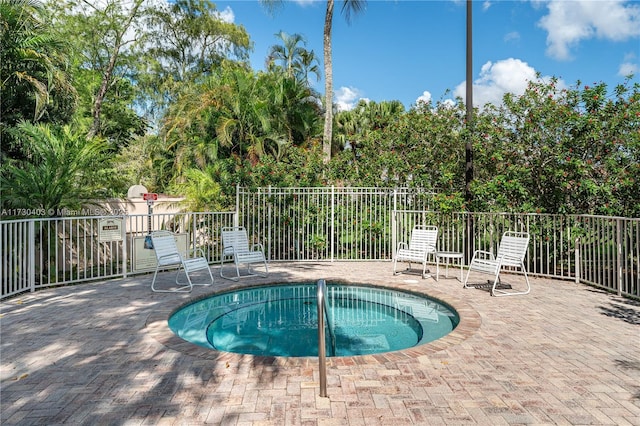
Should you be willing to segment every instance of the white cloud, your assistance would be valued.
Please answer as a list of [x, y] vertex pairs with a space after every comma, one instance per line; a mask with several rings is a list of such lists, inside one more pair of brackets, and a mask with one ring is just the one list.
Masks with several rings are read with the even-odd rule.
[[220, 11], [218, 11], [218, 16], [223, 22], [230, 23], [234, 23], [235, 19], [235, 15], [233, 11], [230, 6], [227, 6], [224, 10]]
[[444, 99], [446, 100], [442, 101], [441, 105], [446, 108], [454, 108], [456, 105], [455, 101], [451, 99]]
[[318, 0], [293, 0], [293, 2], [303, 7], [311, 5], [314, 3], [318, 3], [320, 1]]
[[428, 91], [424, 91], [422, 95], [416, 99], [416, 104], [419, 104], [420, 102], [424, 102], [425, 104], [429, 104], [432, 98], [432, 96], [430, 92]]
[[514, 31], [506, 34], [503, 39], [504, 39], [505, 42], [514, 42], [519, 41], [521, 37], [519, 32], [515, 31]]
[[625, 56], [623, 62], [620, 66], [618, 71], [618, 75], [625, 77], [631, 74], [637, 75], [640, 71], [640, 67], [638, 64], [638, 59], [636, 53], [630, 53]]
[[[483, 106], [488, 103], [496, 105], [501, 105], [504, 94], [509, 93], [520, 95], [525, 91], [528, 85], [529, 81], [538, 80], [535, 69], [526, 63], [518, 59], [510, 58], [493, 63], [489, 61], [482, 66], [479, 78], [474, 81], [473, 86], [473, 102], [475, 106]], [[466, 100], [466, 83], [462, 82], [455, 89], [453, 93], [454, 97], [460, 97]], [[549, 80], [551, 77], [541, 77], [540, 80]], [[557, 85], [562, 86], [563, 84], [560, 80]]]
[[621, 76], [625, 77], [631, 74], [637, 75], [640, 70], [640, 68], [637, 63], [625, 62], [620, 65], [618, 73]]
[[342, 86], [335, 93], [335, 102], [337, 106], [338, 111], [345, 111], [353, 109], [359, 100], [360, 100], [361, 92], [357, 89], [353, 87], [346, 87]]
[[549, 14], [540, 19], [538, 25], [547, 31], [547, 54], [552, 57], [561, 60], [571, 59], [570, 49], [576, 46], [583, 40], [595, 37], [615, 41], [621, 41], [640, 36], [640, 6], [631, 4], [624, 0], [590, 1], [578, 1], [552, 0], [547, 3]]

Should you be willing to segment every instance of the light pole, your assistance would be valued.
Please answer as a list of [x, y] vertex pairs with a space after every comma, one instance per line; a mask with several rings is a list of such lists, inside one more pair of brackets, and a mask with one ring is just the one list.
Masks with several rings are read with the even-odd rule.
[[467, 0], [466, 5], [466, 107], [467, 137], [466, 146], [465, 191], [466, 202], [470, 203], [472, 199], [471, 188], [470, 188], [473, 177], [473, 150], [472, 143], [473, 121], [473, 97], [472, 42], [472, 0]]
[[473, 217], [470, 213], [472, 198], [471, 185], [474, 173], [473, 168], [473, 90], [472, 47], [472, 0], [467, 0], [466, 5], [466, 114], [467, 136], [465, 150], [466, 163], [465, 170], [465, 200], [468, 213], [467, 217], [466, 238], [467, 246], [465, 251], [466, 255], [466, 261], [468, 262], [473, 251], [474, 222]]

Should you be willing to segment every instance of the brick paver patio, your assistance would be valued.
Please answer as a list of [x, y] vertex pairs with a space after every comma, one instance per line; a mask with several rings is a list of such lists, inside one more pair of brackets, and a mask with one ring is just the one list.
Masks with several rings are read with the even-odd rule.
[[[269, 279], [248, 278], [236, 283], [216, 277], [215, 288], [198, 287], [189, 295], [151, 293], [151, 275], [45, 290], [0, 302], [0, 423], [4, 425], [106, 424], [121, 425], [373, 425], [503, 424], [640, 425], [640, 303], [570, 282], [533, 278], [531, 295], [497, 298], [480, 289], [463, 289], [455, 269], [449, 271], [449, 279], [422, 279], [417, 275], [392, 275], [390, 262], [272, 264]], [[462, 324], [447, 337], [415, 349], [370, 356], [328, 359], [328, 397], [319, 397], [318, 358], [275, 358], [234, 355], [205, 350], [174, 337], [165, 321], [172, 311], [189, 300], [218, 290], [264, 282], [314, 281], [320, 278], [382, 285], [424, 292], [447, 301], [459, 311]], [[509, 275], [506, 280], [517, 286], [522, 277]], [[169, 271], [160, 278], [168, 284], [175, 276]]]

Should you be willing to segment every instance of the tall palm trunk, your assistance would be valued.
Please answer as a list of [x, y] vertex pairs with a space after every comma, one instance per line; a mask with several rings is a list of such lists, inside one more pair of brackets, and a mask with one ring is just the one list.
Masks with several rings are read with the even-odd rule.
[[333, 96], [332, 61], [332, 54], [331, 37], [334, 2], [333, 0], [328, 0], [325, 17], [324, 34], [324, 61], [325, 83], [325, 118], [323, 138], [323, 160], [326, 165], [331, 157], [332, 135], [333, 113]]
[[[324, 41], [323, 45], [324, 57], [325, 87], [325, 119], [323, 137], [323, 160], [325, 164], [329, 162], [331, 158], [333, 117], [333, 87], [332, 64], [332, 52], [331, 39], [332, 25], [334, 6], [334, 0], [327, 0], [324, 29]], [[343, 0], [343, 4], [342, 11], [345, 15], [347, 22], [350, 22], [352, 13], [357, 13], [363, 10], [367, 0]], [[276, 5], [281, 4], [284, 0], [260, 0], [272, 10]]]

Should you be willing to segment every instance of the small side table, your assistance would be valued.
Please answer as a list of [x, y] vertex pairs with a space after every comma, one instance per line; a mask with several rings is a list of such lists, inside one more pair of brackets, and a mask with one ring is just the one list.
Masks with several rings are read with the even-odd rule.
[[439, 267], [440, 259], [445, 259], [445, 278], [448, 278], [448, 270], [449, 264], [452, 259], [458, 259], [458, 263], [460, 268], [460, 282], [463, 282], [463, 269], [462, 267], [463, 253], [459, 252], [447, 251], [439, 251], [435, 253], [436, 261], [436, 274], [435, 278], [438, 282], [439, 274]]

